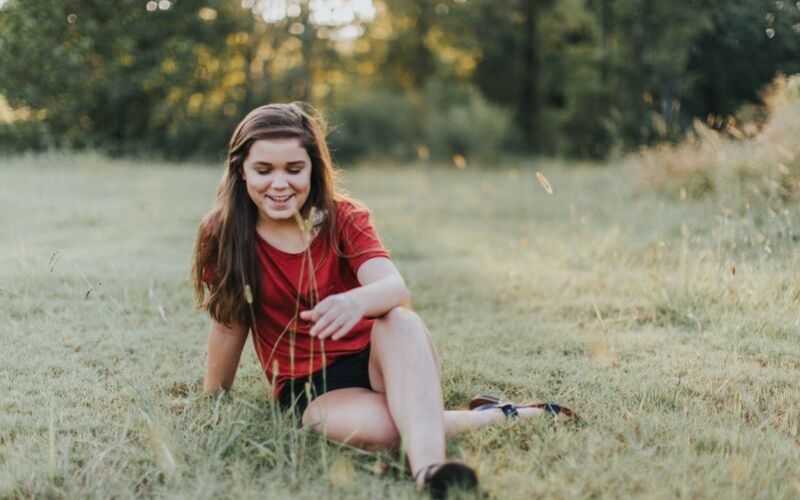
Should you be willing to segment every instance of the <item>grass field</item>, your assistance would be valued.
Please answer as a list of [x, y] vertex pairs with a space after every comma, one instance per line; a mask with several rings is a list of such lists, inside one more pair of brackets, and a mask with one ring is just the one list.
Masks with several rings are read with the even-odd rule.
[[[449, 453], [477, 467], [483, 492], [491, 498], [798, 498], [800, 484], [800, 207], [760, 213], [725, 207], [712, 198], [684, 201], [650, 193], [639, 184], [636, 168], [570, 168], [554, 164], [521, 165], [488, 170], [437, 168], [359, 168], [346, 171], [345, 186], [373, 210], [376, 224], [410, 288], [414, 305], [433, 333], [442, 360], [446, 406], [463, 407], [477, 391], [497, 392], [514, 399], [543, 398], [569, 405], [584, 415], [585, 425], [554, 428], [544, 420], [509, 422], [450, 440]], [[212, 204], [221, 170], [215, 166], [163, 165], [58, 155], [0, 160], [0, 497], [177, 497], [416, 498], [396, 453], [366, 453], [329, 443], [292, 426], [270, 402], [267, 387], [249, 343], [233, 392], [227, 397], [207, 397], [201, 391], [208, 317], [194, 308], [187, 276], [197, 223]], [[555, 191], [549, 196], [536, 180], [537, 169], [546, 175]]]

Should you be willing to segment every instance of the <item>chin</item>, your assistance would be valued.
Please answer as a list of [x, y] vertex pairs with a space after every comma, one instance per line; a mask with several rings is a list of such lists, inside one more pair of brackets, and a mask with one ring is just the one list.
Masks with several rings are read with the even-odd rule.
[[279, 220], [294, 219], [294, 210], [286, 210], [277, 212], [270, 210], [263, 212], [267, 217], [274, 220]]

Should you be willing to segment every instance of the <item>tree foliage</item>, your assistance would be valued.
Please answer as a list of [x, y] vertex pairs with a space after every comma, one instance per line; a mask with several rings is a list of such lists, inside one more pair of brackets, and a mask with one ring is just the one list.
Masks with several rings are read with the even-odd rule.
[[784, 0], [377, 0], [364, 12], [330, 11], [325, 0], [160, 0], [43, 0], [35, 2], [9, 0], [0, 7], [0, 94], [11, 109], [4, 113], [0, 102], [0, 139], [6, 149], [49, 146], [102, 148], [114, 153], [150, 152], [173, 157], [222, 157], [230, 129], [246, 111], [264, 102], [306, 100], [327, 110], [337, 130], [331, 137], [340, 158], [363, 156], [407, 158], [425, 154], [487, 156], [503, 150], [602, 158], [613, 150], [678, 138], [695, 117], [732, 113], [745, 102], [756, 102], [761, 89], [777, 72], [800, 73], [800, 5]]

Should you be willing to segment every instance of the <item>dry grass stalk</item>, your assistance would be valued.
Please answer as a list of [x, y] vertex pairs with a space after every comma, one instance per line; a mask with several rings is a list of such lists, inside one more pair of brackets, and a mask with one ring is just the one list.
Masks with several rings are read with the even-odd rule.
[[[760, 130], [753, 124], [739, 125], [734, 118], [709, 117], [707, 124], [695, 119], [693, 130], [685, 142], [675, 145], [664, 144], [642, 149], [639, 153], [628, 158], [627, 163], [643, 173], [645, 181], [655, 190], [661, 192], [679, 192], [682, 200], [687, 197], [697, 198], [713, 193], [732, 201], [744, 199], [743, 195], [782, 204], [793, 203], [800, 200], [800, 129], [800, 74], [790, 77], [778, 76], [762, 97], [769, 117]], [[742, 130], [754, 130], [758, 131], [753, 137]]]
[[536, 172], [536, 175], [539, 182], [543, 188], [548, 194], [552, 195], [553, 193], [553, 189], [550, 183], [546, 177], [540, 172]]
[[597, 318], [602, 329], [595, 330], [590, 334], [589, 357], [592, 359], [615, 368], [618, 368], [617, 355], [610, 347], [608, 343], [607, 328], [606, 323], [601, 314], [593, 296], [592, 299], [592, 304]]
[[[549, 178], [575, 207], [549, 211], [551, 199], [531, 195], [529, 182], [504, 182], [504, 196], [489, 200], [471, 196], [498, 178], [496, 172], [419, 169], [359, 169], [349, 172], [349, 186], [374, 210], [441, 353], [444, 399], [448, 407], [460, 407], [476, 392], [497, 390], [519, 398], [542, 397], [573, 406], [588, 419], [585, 427], [555, 431], [543, 421], [522, 420], [462, 435], [448, 442], [448, 452], [478, 468], [486, 496], [539, 497], [582, 496], [623, 498], [664, 496], [664, 492], [704, 498], [790, 498], [797, 495], [799, 366], [797, 306], [800, 302], [800, 252], [742, 212], [650, 196], [631, 196], [625, 173], [611, 164], [608, 168], [574, 169], [567, 175], [548, 165]], [[259, 362], [245, 351], [231, 397], [211, 398], [202, 395], [205, 320], [193, 310], [185, 287], [186, 256], [197, 228], [175, 222], [198, 219], [213, 198], [217, 174], [212, 169], [163, 166], [69, 155], [5, 160], [1, 191], [11, 210], [31, 217], [7, 218], [0, 253], [1, 286], [0, 313], [7, 319], [0, 365], [11, 375], [0, 396], [0, 498], [185, 497], [349, 498], [367, 495], [407, 499], [415, 494], [400, 454], [357, 451], [311, 434], [273, 404]], [[166, 433], [177, 471], [170, 478], [163, 473], [139, 411], [143, 396]], [[352, 486], [332, 488], [324, 453], [353, 461]], [[47, 261], [57, 246], [84, 268], [89, 283], [105, 282], [82, 303], [87, 284], [68, 264], [48, 272]], [[56, 401], [56, 481], [49, 480], [48, 405]], [[800, 213], [794, 208], [762, 220], [800, 228]], [[536, 251], [511, 252], [498, 241], [518, 241], [523, 233], [536, 242]], [[152, 286], [170, 314], [167, 325], [154, 314], [147, 290]], [[64, 193], [92, 193], [76, 204], [74, 216], [61, 210]], [[613, 348], [622, 367], [616, 370], [597, 368], [610, 361], [603, 347]], [[95, 210], [104, 214], [97, 225], [86, 226], [80, 216]], [[380, 458], [392, 471], [377, 478], [369, 469]], [[179, 396], [193, 402], [182, 411], [171, 411], [170, 401]], [[102, 293], [118, 295], [130, 321]], [[96, 170], [52, 166], [96, 162]], [[172, 394], [169, 385], [186, 384], [187, 394]], [[15, 239], [32, 242], [25, 257]], [[486, 215], [469, 219], [465, 232], [464, 210]], [[585, 307], [591, 294], [597, 298], [598, 311]], [[509, 268], [521, 271], [514, 281], [504, 279]], [[151, 190], [162, 184], [187, 186], [182, 189]], [[786, 154], [775, 148], [781, 163], [792, 169]], [[731, 474], [743, 470], [730, 457], [741, 457], [747, 474]], [[686, 241], [679, 231], [684, 223], [690, 232]], [[597, 358], [587, 359], [595, 339]], [[688, 257], [679, 265], [685, 240]], [[434, 213], [435, 223], [419, 224]], [[608, 227], [621, 227], [611, 238]]]
[[462, 170], [466, 169], [467, 165], [467, 161], [466, 161], [465, 157], [459, 154], [457, 154], [452, 157], [452, 160], [457, 169]]

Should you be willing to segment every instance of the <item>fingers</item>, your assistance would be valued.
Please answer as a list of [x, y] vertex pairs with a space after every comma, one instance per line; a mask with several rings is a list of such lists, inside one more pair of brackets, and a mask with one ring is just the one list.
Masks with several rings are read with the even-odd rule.
[[331, 313], [325, 314], [315, 322], [309, 332], [310, 336], [317, 336], [332, 322], [336, 319], [336, 315]]
[[333, 333], [338, 332], [341, 327], [347, 322], [347, 319], [341, 316], [339, 316], [334, 320], [330, 322], [325, 326], [321, 328], [319, 332], [316, 336], [320, 339], [325, 339]]
[[358, 320], [350, 320], [332, 334], [331, 337], [332, 340], [338, 340], [345, 336], [354, 327]]
[[299, 315], [301, 319], [306, 321], [315, 322], [319, 321], [322, 316], [331, 308], [332, 302], [326, 299], [318, 303], [312, 310], [301, 311]]
[[319, 303], [312, 310], [302, 311], [299, 315], [300, 319], [313, 323], [309, 331], [310, 336], [322, 339], [330, 337], [334, 340], [338, 340], [347, 334], [360, 320], [364, 312], [352, 301], [347, 300], [341, 296], [330, 296]]

